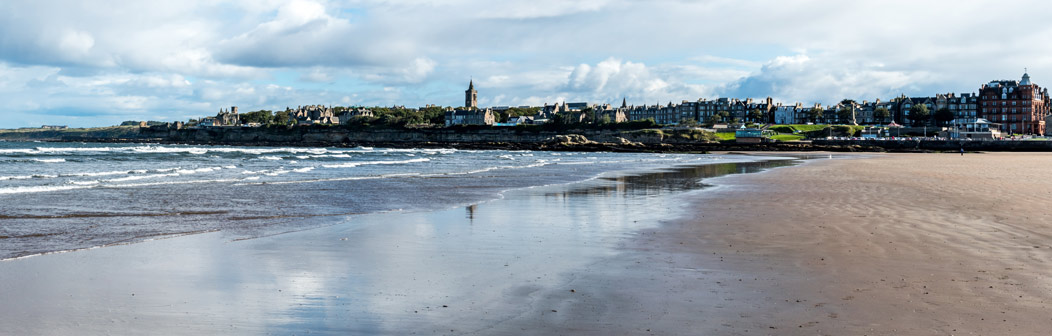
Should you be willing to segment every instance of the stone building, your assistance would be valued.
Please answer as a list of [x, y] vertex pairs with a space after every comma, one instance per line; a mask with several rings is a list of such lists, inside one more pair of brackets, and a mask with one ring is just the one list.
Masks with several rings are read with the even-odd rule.
[[946, 108], [954, 114], [955, 120], [970, 120], [978, 118], [978, 95], [975, 93], [963, 93], [958, 95], [953, 93], [941, 94], [936, 96], [936, 111]]
[[228, 111], [221, 109], [219, 113], [215, 116], [214, 126], [236, 126], [241, 124], [239, 119], [238, 110], [237, 106], [232, 106], [230, 110]]
[[465, 103], [464, 107], [468, 109], [474, 109], [478, 108], [477, 93], [473, 86], [473, 80], [470, 80], [468, 89], [465, 92]]
[[1049, 99], [1048, 90], [1032, 83], [1028, 73], [1024, 73], [1020, 81], [1010, 80], [996, 80], [982, 86], [979, 92], [979, 114], [984, 118], [994, 123], [1000, 124], [1001, 130], [1006, 133], [1035, 134], [1043, 135], [1045, 130], [1045, 120], [1049, 113]]
[[342, 121], [335, 114], [333, 107], [326, 107], [322, 105], [309, 105], [307, 106], [299, 106], [294, 110], [287, 108], [285, 113], [289, 114], [290, 119], [296, 121], [297, 124], [338, 124]]
[[365, 117], [374, 117], [375, 115], [373, 111], [369, 109], [362, 107], [353, 107], [343, 111], [337, 115], [339, 125], [340, 124], [346, 124], [351, 120], [356, 118]]
[[895, 99], [895, 106], [896, 108], [893, 113], [893, 118], [896, 123], [906, 125], [912, 124], [913, 120], [910, 117], [911, 109], [917, 105], [925, 105], [932, 115], [936, 110], [936, 99], [933, 97], [907, 97], [903, 95]]
[[801, 124], [803, 119], [796, 113], [803, 108], [803, 104], [798, 102], [794, 105], [782, 105], [780, 104], [776, 106], [773, 112], [773, 119], [772, 123], [777, 124]]
[[626, 99], [624, 99], [621, 106], [616, 108], [608, 104], [599, 105], [595, 107], [595, 112], [597, 120], [615, 123], [619, 123], [628, 121], [628, 108]]
[[495, 115], [491, 109], [481, 109], [475, 108], [471, 109], [463, 108], [453, 109], [451, 108], [446, 110], [444, 117], [445, 127], [460, 125], [493, 125], [496, 121]]

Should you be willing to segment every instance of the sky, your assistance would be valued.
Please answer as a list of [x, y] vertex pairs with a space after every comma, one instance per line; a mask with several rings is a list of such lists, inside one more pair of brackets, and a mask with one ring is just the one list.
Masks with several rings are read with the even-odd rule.
[[566, 102], [653, 104], [722, 97], [745, 98], [771, 97], [782, 103], [835, 103], [842, 99], [869, 100], [953, 92], [969, 94], [993, 79], [1019, 79], [1026, 68], [1037, 85], [1052, 85], [1051, 1], [1022, 0], [1008, 2], [972, 1], [715, 0], [711, 1], [668, 0], [515, 0], [497, 1], [475, 0], [200, 0], [158, 1], [16, 0], [0, 2], [0, 128], [35, 127], [48, 124], [82, 127], [113, 125], [126, 120], [177, 121], [217, 114], [220, 109], [238, 105], [240, 112], [317, 104], [347, 106], [462, 106], [467, 82], [474, 81], [481, 106], [514, 106]]

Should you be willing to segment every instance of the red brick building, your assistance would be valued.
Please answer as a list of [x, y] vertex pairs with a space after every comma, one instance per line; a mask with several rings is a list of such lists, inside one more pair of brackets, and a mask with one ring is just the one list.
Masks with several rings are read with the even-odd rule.
[[992, 122], [1001, 124], [1001, 130], [1006, 133], [1029, 134], [1044, 134], [1045, 126], [1045, 117], [1049, 115], [1049, 96], [1048, 91], [1035, 84], [1031, 83], [1029, 74], [1025, 73], [1020, 81], [1010, 80], [997, 80], [983, 85], [979, 92], [979, 115]]

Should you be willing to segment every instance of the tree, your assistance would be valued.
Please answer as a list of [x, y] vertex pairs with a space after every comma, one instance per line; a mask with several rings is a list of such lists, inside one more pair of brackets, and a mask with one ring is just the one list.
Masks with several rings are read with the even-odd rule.
[[915, 104], [910, 109], [910, 113], [909, 118], [914, 126], [921, 126], [931, 118], [931, 114], [927, 106], [923, 104]]
[[938, 122], [938, 126], [943, 126], [947, 124], [951, 121], [955, 119], [954, 113], [947, 108], [944, 107], [936, 111], [934, 115], [934, 119]]
[[291, 119], [289, 114], [283, 111], [284, 112], [279, 112], [274, 114], [269, 124], [267, 125], [275, 125], [286, 126], [291, 123]]
[[272, 111], [268, 110], [260, 110], [244, 113], [239, 114], [239, 118], [241, 123], [245, 124], [252, 123], [256, 123], [264, 125], [271, 123], [274, 118]]
[[580, 110], [582, 115], [583, 113], [584, 117], [583, 123], [595, 123], [596, 121], [596, 115], [595, 110], [591, 107], [586, 107]]
[[759, 109], [752, 109], [747, 115], [747, 119], [749, 119], [754, 122], [762, 122], [764, 118], [765, 114], [763, 110]]
[[879, 123], [883, 123], [886, 120], [891, 116], [890, 112], [887, 108], [883, 107], [879, 107], [874, 110], [874, 118], [876, 118]]
[[435, 106], [430, 106], [418, 110], [419, 117], [420, 121], [416, 123], [440, 124], [444, 124], [444, 118], [445, 112], [443, 108]]
[[717, 124], [721, 122], [723, 118], [717, 113], [708, 116], [705, 121], [707, 124], [712, 125]]
[[847, 106], [843, 106], [836, 111], [836, 114], [840, 123], [845, 124], [855, 124], [854, 117], [854, 109], [849, 105]]
[[807, 118], [813, 123], [818, 123], [818, 120], [824, 118], [824, 111], [825, 110], [820, 107], [816, 107], [806, 112]]

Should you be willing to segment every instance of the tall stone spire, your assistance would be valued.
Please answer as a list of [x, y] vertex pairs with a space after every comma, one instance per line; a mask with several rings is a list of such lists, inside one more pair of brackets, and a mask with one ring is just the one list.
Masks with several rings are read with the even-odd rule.
[[477, 108], [477, 92], [473, 86], [473, 79], [469, 83], [469, 88], [465, 92], [465, 107], [473, 109], [473, 108]]
[[625, 97], [623, 99], [622, 106], [620, 107], [625, 108], [627, 107], [627, 98]]

